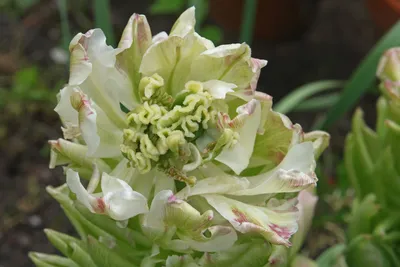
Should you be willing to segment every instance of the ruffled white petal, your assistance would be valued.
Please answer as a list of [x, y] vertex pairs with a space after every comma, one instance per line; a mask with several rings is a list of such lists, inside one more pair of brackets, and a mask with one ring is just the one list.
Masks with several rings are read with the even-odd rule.
[[286, 156], [280, 164], [271, 171], [247, 178], [250, 182], [250, 187], [247, 189], [238, 191], [233, 193], [235, 195], [254, 195], [285, 192], [297, 192], [303, 189], [316, 184], [317, 178], [314, 172], [315, 167], [315, 163], [313, 151], [313, 146], [311, 142], [306, 142], [296, 145], [291, 148]]
[[195, 7], [190, 7], [180, 15], [180, 16], [174, 24], [171, 30], [170, 35], [172, 36], [176, 35], [177, 36], [183, 37], [192, 32], [193, 34], [196, 21], [195, 20]]
[[223, 196], [210, 194], [202, 196], [208, 201], [208, 203], [212, 206], [226, 219], [229, 221], [236, 230], [242, 233], [258, 233], [260, 234], [269, 241], [275, 244], [290, 246], [289, 238], [297, 231], [297, 224], [298, 212], [294, 205], [296, 204], [291, 201], [291, 207], [281, 206], [266, 208], [247, 204]]
[[216, 99], [225, 99], [227, 93], [231, 92], [235, 92], [234, 91], [233, 89], [237, 87], [234, 83], [229, 83], [217, 80], [210, 80], [203, 83], [204, 88]]
[[223, 251], [228, 249], [233, 246], [237, 239], [237, 235], [235, 230], [233, 228], [225, 226], [212, 226], [207, 229], [211, 235], [210, 237], [206, 238], [206, 237], [201, 241], [190, 239], [185, 240], [190, 247], [195, 250], [199, 251], [208, 252], [212, 252]]
[[104, 195], [103, 199], [106, 204], [107, 212], [110, 217], [116, 220], [121, 221], [126, 220], [139, 214], [147, 213], [148, 209], [147, 204], [147, 200], [144, 196], [137, 192], [133, 191], [131, 187], [124, 181], [111, 176], [103, 172], [101, 184], [102, 191]]
[[261, 110], [260, 103], [254, 99], [245, 105], [238, 108], [239, 117], [240, 116], [244, 115], [242, 119], [243, 120], [243, 124], [240, 128], [239, 132], [240, 138], [238, 142], [232, 147], [225, 147], [221, 152], [215, 159], [216, 160], [223, 163], [231, 168], [236, 174], [240, 174], [248, 165], [254, 148], [254, 144], [256, 136], [261, 120]]
[[96, 198], [89, 194], [88, 192], [81, 183], [80, 180], [78, 172], [76, 172], [71, 169], [67, 169], [66, 174], [66, 182], [71, 192], [75, 193], [78, 200], [87, 208], [92, 212], [96, 212], [93, 206], [96, 202]]

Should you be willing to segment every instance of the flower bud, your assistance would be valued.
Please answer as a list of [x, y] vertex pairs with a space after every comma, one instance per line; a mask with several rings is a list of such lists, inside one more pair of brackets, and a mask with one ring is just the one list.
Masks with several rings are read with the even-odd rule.
[[388, 80], [395, 82], [400, 82], [400, 48], [394, 48], [387, 50], [381, 58], [377, 69], [377, 74], [376, 72], [377, 77], [383, 81]]

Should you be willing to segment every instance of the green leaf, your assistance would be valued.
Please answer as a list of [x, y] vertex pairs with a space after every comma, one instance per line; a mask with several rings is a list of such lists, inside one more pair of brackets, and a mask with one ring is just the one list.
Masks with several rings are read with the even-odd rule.
[[79, 267], [77, 264], [70, 259], [56, 255], [46, 254], [42, 253], [31, 252], [29, 255], [30, 259], [34, 262], [37, 267]]
[[336, 105], [330, 110], [322, 124], [321, 127], [325, 129], [330, 126], [355, 104], [360, 97], [370, 88], [375, 80], [375, 75], [378, 63], [384, 51], [392, 47], [400, 45], [400, 22], [397, 22], [390, 30], [375, 46], [368, 54], [353, 74], [343, 89], [341, 97]]
[[326, 250], [318, 257], [316, 262], [319, 267], [333, 267], [343, 253], [346, 247], [346, 245], [344, 244], [338, 244]]
[[179, 12], [184, 8], [185, 0], [156, 0], [150, 7], [150, 13], [154, 15], [165, 14], [175, 14]]
[[332, 93], [326, 95], [313, 97], [313, 98], [306, 100], [298, 105], [298, 106], [294, 108], [294, 111], [314, 111], [319, 110], [326, 109], [336, 104], [341, 94], [337, 93]]
[[39, 2], [39, 0], [15, 0], [15, 3], [17, 7], [23, 11], [24, 11]]
[[348, 228], [348, 234], [349, 240], [353, 240], [358, 236], [364, 234], [371, 234], [373, 230], [373, 218], [378, 212], [379, 208], [376, 202], [376, 195], [371, 194], [367, 196], [361, 201], [355, 200], [353, 204], [350, 221]]
[[70, 253], [70, 249], [69, 244], [73, 243], [77, 243], [81, 242], [79, 240], [75, 238], [59, 232], [49, 229], [45, 229], [44, 231], [46, 235], [49, 240], [63, 255], [68, 256]]
[[375, 266], [386, 267], [395, 266], [397, 265], [392, 265], [390, 260], [385, 252], [381, 248], [378, 244], [379, 243], [368, 236], [361, 235], [363, 236], [359, 236], [350, 243], [346, 251], [346, 261], [349, 267], [350, 266], [377, 267]]
[[109, 0], [95, 0], [94, 3], [95, 18], [96, 26], [97, 27], [103, 30], [104, 33], [107, 38], [107, 43], [110, 45], [115, 46], [115, 39], [110, 14], [111, 12]]
[[72, 250], [72, 252], [67, 256], [70, 258], [75, 262], [81, 266], [90, 267], [98, 267], [90, 256], [86, 248], [82, 248], [84, 247], [77, 243], [71, 243], [70, 246]]
[[69, 44], [72, 38], [71, 37], [70, 26], [69, 28], [68, 13], [67, 0], [58, 0], [57, 2], [60, 15], [61, 26], [62, 40], [62, 46], [67, 52], [69, 48]]
[[294, 90], [275, 105], [273, 109], [276, 111], [284, 114], [290, 112], [308, 98], [318, 93], [343, 86], [344, 82], [339, 80], [324, 80], [322, 81], [317, 81], [309, 83], [299, 87]]
[[245, 0], [242, 18], [242, 23], [241, 27], [240, 38], [241, 42], [244, 42], [250, 45], [252, 41], [253, 37], [255, 20], [256, 20], [256, 16], [257, 0]]
[[399, 158], [395, 158], [392, 153], [393, 150], [398, 149], [393, 147], [387, 147], [380, 156], [376, 163], [373, 175], [378, 181], [380, 191], [377, 195], [379, 199], [379, 203], [383, 206], [389, 210], [399, 210], [400, 206], [400, 181], [399, 176], [395, 169], [396, 165], [396, 159], [398, 163]]
[[91, 236], [89, 236], [88, 239], [88, 248], [89, 252], [97, 266], [98, 267], [128, 267], [126, 266], [132, 267], [137, 266], [132, 263], [122, 258], [115, 253], [114, 254], [113, 249], [106, 247], [102, 242], [101, 244], [98, 240]]

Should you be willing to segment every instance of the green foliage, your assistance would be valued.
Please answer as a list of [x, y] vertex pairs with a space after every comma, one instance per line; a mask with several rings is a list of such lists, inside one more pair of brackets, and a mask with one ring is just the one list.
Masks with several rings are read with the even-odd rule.
[[39, 0], [15, 0], [15, 3], [16, 7], [20, 9], [21, 10], [25, 10], [31, 7], [35, 4], [39, 2]]
[[68, 50], [70, 39], [71, 41], [71, 36], [68, 18], [68, 11], [67, 0], [58, 0], [57, 2], [60, 15], [61, 24], [62, 40], [63, 49]]
[[151, 5], [150, 9], [150, 13], [155, 15], [162, 14], [173, 14], [178, 13], [184, 8], [185, 4], [185, 0], [157, 0]]
[[379, 59], [384, 51], [395, 46], [400, 45], [400, 21], [391, 28], [391, 29], [375, 46], [368, 54], [351, 76], [344, 88], [340, 98], [336, 105], [332, 107], [324, 121], [322, 123], [320, 128], [326, 129], [331, 125], [351, 108], [352, 108], [358, 99], [371, 87], [372, 87], [375, 80], [375, 72]]
[[222, 41], [223, 32], [222, 31], [219, 27], [211, 25], [207, 25], [200, 29], [200, 34], [206, 38], [213, 41], [215, 43], [221, 43]]
[[301, 86], [293, 90], [294, 91], [286, 96], [274, 106], [274, 110], [281, 113], [287, 113], [293, 110], [299, 109], [303, 111], [321, 108], [321, 96], [325, 105], [327, 100], [329, 104], [335, 103], [337, 96], [330, 94], [332, 95], [317, 96], [308, 100], [306, 100], [314, 95], [332, 89], [339, 88], [343, 86], [344, 82], [339, 80], [323, 80], [309, 83]]
[[[383, 55], [379, 64], [377, 75], [381, 82], [379, 86], [382, 94], [377, 103], [377, 121], [375, 130], [368, 127], [363, 119], [363, 113], [361, 109], [356, 110], [352, 122], [352, 131], [348, 135], [346, 139], [344, 157], [346, 176], [355, 190], [356, 198], [353, 203], [347, 234], [347, 244], [341, 254], [345, 259], [347, 266], [400, 266], [400, 159], [399, 155], [400, 141], [400, 89], [399, 85], [400, 79], [400, 66], [397, 61], [400, 56], [400, 50], [396, 48], [388, 51]], [[337, 266], [339, 257], [328, 249], [317, 262], [324, 262], [319, 266]]]
[[18, 16], [22, 15], [25, 11], [33, 6], [39, 2], [41, 0], [0, 0], [0, 9], [3, 11], [7, 11], [11, 14], [17, 15]]
[[12, 86], [9, 88], [0, 88], [0, 108], [4, 108], [7, 104], [24, 103], [35, 101], [42, 102], [51, 102], [55, 100], [53, 94], [43, 81], [40, 78], [40, 74], [39, 70], [35, 67], [31, 67], [20, 70], [16, 73], [14, 77]]

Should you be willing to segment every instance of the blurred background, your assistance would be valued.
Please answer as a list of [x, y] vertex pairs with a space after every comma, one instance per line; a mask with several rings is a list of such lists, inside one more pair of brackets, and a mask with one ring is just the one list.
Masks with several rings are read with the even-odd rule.
[[[99, 26], [106, 32], [109, 44], [115, 45], [128, 19], [134, 12], [146, 14], [154, 34], [164, 30], [168, 31], [179, 14], [189, 5], [195, 4], [197, 8], [198, 32], [218, 44], [245, 41], [251, 43], [253, 57], [268, 59], [268, 64], [262, 71], [258, 89], [272, 95], [275, 103], [299, 86], [316, 80], [327, 79], [347, 80], [362, 59], [382, 35], [396, 20], [385, 14], [380, 4], [390, 0], [260, 0], [254, 6], [256, 12], [245, 14], [242, 0], [160, 0], [156, 1], [138, 0], [131, 1], [117, 0], [102, 1], [84, 0], [0, 0], [0, 267], [11, 267], [33, 266], [26, 254], [32, 250], [51, 253], [56, 251], [47, 241], [42, 231], [44, 227], [71, 233], [71, 226], [55, 201], [51, 200], [45, 191], [45, 186], [63, 184], [62, 169], [48, 170], [49, 150], [47, 140], [62, 136], [59, 119], [53, 109], [56, 103], [56, 95], [68, 78], [68, 43], [75, 34]], [[341, 158], [345, 134], [350, 130], [351, 111], [328, 129], [333, 138], [329, 153], [330, 165], [335, 165], [335, 158]], [[297, 111], [289, 114], [293, 121], [299, 122], [307, 132], [325, 111], [316, 109], [311, 112]], [[367, 114], [367, 121], [374, 121], [376, 92], [370, 91], [359, 100]], [[319, 190], [328, 190], [336, 184], [336, 168], [326, 165]], [[314, 243], [314, 254], [335, 241], [326, 234], [325, 244]]]

